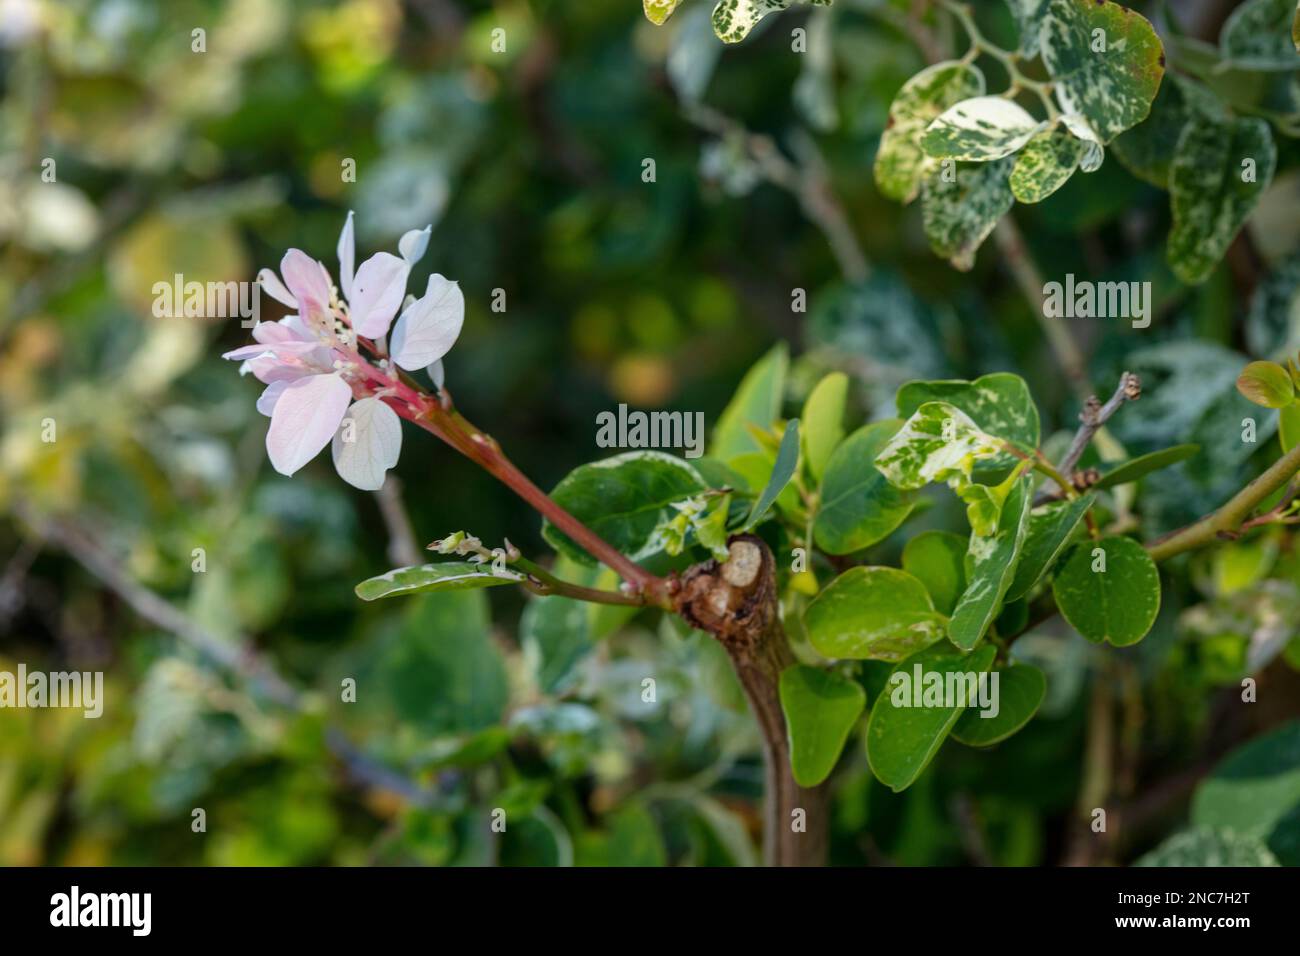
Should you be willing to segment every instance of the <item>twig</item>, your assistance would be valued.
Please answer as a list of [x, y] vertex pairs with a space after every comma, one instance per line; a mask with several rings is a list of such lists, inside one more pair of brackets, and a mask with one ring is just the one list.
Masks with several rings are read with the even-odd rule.
[[1119, 378], [1119, 387], [1103, 406], [1097, 395], [1089, 395], [1079, 414], [1079, 431], [1074, 433], [1074, 438], [1057, 468], [1067, 480], [1095, 435], [1126, 402], [1136, 402], [1141, 396], [1141, 379], [1132, 372], [1125, 372]]
[[796, 138], [795, 147], [801, 155], [797, 164], [783, 154], [771, 137], [751, 132], [741, 123], [702, 103], [683, 103], [683, 114], [695, 126], [718, 137], [738, 141], [767, 180], [794, 195], [806, 215], [824, 234], [845, 278], [852, 282], [864, 281], [870, 273], [870, 267], [831, 184], [828, 171], [812, 138], [805, 134]]
[[1147, 551], [1153, 559], [1158, 562], [1217, 540], [1224, 539], [1231, 540], [1239, 535], [1252, 511], [1262, 502], [1293, 478], [1300, 470], [1300, 444], [1278, 459], [1278, 460], [1216, 511], [1192, 524], [1163, 537], [1147, 545]]

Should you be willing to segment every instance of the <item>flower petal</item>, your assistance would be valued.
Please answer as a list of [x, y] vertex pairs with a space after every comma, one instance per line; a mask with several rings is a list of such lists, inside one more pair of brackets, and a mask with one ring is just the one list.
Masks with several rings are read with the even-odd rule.
[[279, 398], [289, 383], [290, 379], [277, 379], [270, 383], [259, 398], [256, 404], [257, 409], [261, 414], [270, 417]]
[[425, 367], [439, 360], [451, 349], [461, 330], [464, 319], [464, 297], [458, 285], [435, 273], [430, 276], [425, 295], [404, 311], [395, 328], [391, 344], [391, 354], [395, 362], [405, 370], [414, 370]]
[[411, 230], [404, 234], [399, 241], [399, 251], [408, 264], [413, 265], [421, 259], [427, 249], [431, 232], [431, 224], [422, 230]]
[[257, 279], [263, 290], [274, 299], [291, 308], [298, 309], [297, 301], [272, 269], [264, 268], [259, 271]]
[[362, 399], [352, 405], [334, 436], [332, 444], [332, 456], [339, 475], [352, 486], [365, 490], [378, 490], [384, 483], [386, 471], [396, 465], [400, 454], [402, 436], [400, 420], [392, 408], [380, 399], [371, 397]]
[[403, 298], [410, 267], [406, 261], [388, 253], [381, 252], [371, 257], [358, 268], [353, 283], [353, 294], [349, 301], [351, 322], [354, 330], [361, 336], [376, 339], [386, 334]]
[[340, 288], [345, 298], [351, 300], [355, 260], [355, 252], [354, 229], [353, 225], [354, 213], [350, 209], [338, 242], [337, 253], [340, 265]]
[[337, 429], [347, 409], [352, 396], [351, 388], [339, 373], [308, 375], [287, 385], [276, 402], [266, 440], [268, 455], [276, 471], [287, 476], [292, 475], [323, 449]]
[[222, 354], [222, 358], [241, 361], [256, 358], [268, 353], [277, 357], [288, 357], [305, 355], [312, 352], [320, 347], [320, 343], [305, 341], [294, 340], [288, 341], [261, 343], [244, 346]]
[[258, 380], [268, 385], [276, 381], [291, 381], [316, 372], [300, 364], [286, 364], [271, 354], [267, 353], [262, 356], [246, 361], [240, 368], [240, 374], [243, 375], [251, 372]]
[[440, 359], [428, 365], [426, 371], [435, 387], [441, 392], [445, 381], [445, 372], [442, 360]]
[[289, 290], [297, 300], [300, 311], [310, 311], [309, 306], [314, 306], [317, 311], [325, 311], [330, 301], [330, 284], [328, 274], [324, 269], [323, 265], [298, 249], [290, 249], [282, 259], [281, 273]]

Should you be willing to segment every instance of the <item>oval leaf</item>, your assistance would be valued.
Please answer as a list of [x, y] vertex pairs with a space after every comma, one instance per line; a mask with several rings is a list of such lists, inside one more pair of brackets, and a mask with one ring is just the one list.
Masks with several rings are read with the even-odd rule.
[[903, 423], [893, 420], [872, 423], [858, 430], [839, 446], [829, 460], [821, 490], [821, 503], [814, 522], [814, 537], [818, 547], [833, 555], [848, 554], [880, 541], [894, 531], [914, 508], [915, 495], [894, 487], [874, 465], [875, 458]]
[[782, 671], [779, 682], [779, 694], [789, 736], [791, 765], [795, 781], [802, 787], [813, 787], [825, 780], [835, 766], [852, 728], [866, 706], [866, 693], [856, 681], [819, 668], [797, 665]]
[[1156, 620], [1161, 598], [1159, 575], [1155, 564], [1142, 546], [1129, 538], [1112, 536], [1095, 543], [1086, 542], [1074, 548], [1052, 582], [1052, 589], [1057, 605], [1066, 621], [1085, 638], [1095, 643], [1107, 641], [1116, 646], [1125, 646], [1141, 641]]
[[1046, 694], [1046, 678], [1042, 671], [1030, 665], [1014, 664], [1008, 667], [995, 669], [990, 675], [990, 688], [995, 705], [987, 708], [968, 707], [955, 724], [952, 731], [952, 737], [965, 745], [979, 747], [990, 746], [1008, 738], [1025, 726], [1038, 710]]
[[437, 591], [464, 590], [520, 583], [525, 579], [523, 575], [513, 571], [494, 573], [489, 565], [461, 562], [448, 562], [400, 568], [366, 580], [356, 586], [355, 592], [362, 600], [371, 601], [382, 598]]
[[855, 567], [840, 575], [810, 603], [804, 613], [804, 622], [810, 642], [817, 651], [828, 658], [898, 661], [940, 639], [943, 634], [943, 617], [935, 611], [924, 585], [911, 575], [899, 569], [883, 567]]
[[911, 538], [904, 547], [902, 558], [903, 569], [923, 582], [936, 608], [945, 615], [950, 615], [966, 586], [965, 573], [965, 556], [968, 544], [967, 539], [950, 532], [931, 530]]

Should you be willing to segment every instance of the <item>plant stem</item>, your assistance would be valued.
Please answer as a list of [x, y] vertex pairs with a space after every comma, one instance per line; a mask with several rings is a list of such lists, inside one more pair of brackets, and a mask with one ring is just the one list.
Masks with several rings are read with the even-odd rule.
[[510, 562], [523, 570], [537, 583], [528, 583], [529, 589], [540, 595], [558, 595], [593, 603], [628, 606], [642, 606], [646, 603], [641, 596], [583, 586], [559, 578], [529, 559], [519, 557]]
[[762, 735], [766, 773], [764, 825], [764, 859], [768, 866], [813, 866], [825, 864], [828, 844], [829, 802], [826, 784], [804, 789], [794, 780], [790, 761], [789, 738], [779, 695], [779, 674], [796, 663], [782, 625], [777, 601], [774, 557], [760, 537], [740, 534], [729, 542], [730, 558], [725, 562], [710, 561], [686, 571], [676, 596], [675, 609], [690, 624], [713, 635], [726, 648]]
[[414, 419], [415, 423], [458, 450], [503, 483], [590, 554], [618, 573], [632, 590], [633, 603], [669, 607], [668, 582], [631, 561], [542, 491], [507, 458], [496, 441], [456, 412], [435, 403], [427, 407], [423, 414]]
[[1153, 560], [1159, 562], [1219, 539], [1237, 537], [1253, 509], [1292, 479], [1300, 470], [1300, 444], [1284, 455], [1216, 511], [1194, 523], [1147, 545], [1147, 550]]

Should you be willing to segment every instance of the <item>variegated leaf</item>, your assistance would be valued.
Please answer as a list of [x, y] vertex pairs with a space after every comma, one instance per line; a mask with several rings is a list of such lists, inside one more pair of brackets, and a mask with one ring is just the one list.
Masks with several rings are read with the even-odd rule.
[[644, 11], [647, 18], [657, 25], [662, 25], [681, 3], [683, 0], [643, 0]]
[[1220, 100], [1200, 83], [1178, 74], [1170, 74], [1162, 84], [1147, 120], [1119, 136], [1110, 146], [1119, 160], [1134, 175], [1163, 189], [1168, 189], [1169, 171], [1182, 130], [1190, 122], [1200, 122], [1202, 118], [1223, 119], [1226, 115]]
[[1055, 93], [1064, 113], [1082, 113], [1103, 144], [1145, 119], [1159, 88], [1165, 67], [1163, 46], [1150, 23], [1140, 15], [1110, 0], [1050, 0], [1041, 35], [1041, 55], [1053, 78]]
[[1205, 120], [1188, 124], [1180, 136], [1169, 175], [1173, 225], [1168, 239], [1167, 258], [1178, 278], [1190, 284], [1199, 284], [1209, 276], [1271, 181], [1276, 163], [1276, 149], [1268, 123], [1255, 117], [1213, 122]]
[[932, 65], [910, 78], [897, 93], [890, 107], [888, 125], [882, 136], [874, 166], [875, 182], [883, 195], [906, 204], [915, 198], [926, 175], [933, 171], [938, 162], [921, 150], [920, 140], [929, 124], [949, 107], [960, 101], [983, 95], [985, 88], [984, 75], [972, 64], [949, 61]]
[[712, 17], [715, 32], [720, 39], [728, 43], [735, 43], [744, 39], [758, 22], [770, 13], [783, 10], [795, 3], [806, 3], [822, 6], [829, 6], [832, 0], [719, 0], [714, 9]]
[[952, 170], [938, 169], [924, 180], [922, 188], [922, 209], [924, 229], [934, 253], [948, 259], [956, 269], [967, 271], [973, 266], [976, 252], [1000, 219], [1015, 203], [1008, 181], [1014, 160], [1006, 158], [986, 163], [956, 164]]
[[1049, 0], [1006, 0], [1016, 20], [1019, 32], [1019, 52], [1028, 59], [1038, 55], [1041, 29], [1045, 18]]
[[1010, 188], [1016, 199], [1023, 203], [1037, 203], [1048, 197], [1067, 182], [1079, 165], [1088, 146], [1098, 147], [1084, 142], [1062, 126], [1037, 134], [1018, 156], [1010, 178]]
[[968, 415], [947, 402], [925, 402], [903, 425], [875, 459], [876, 466], [896, 488], [915, 489], [936, 481], [965, 483], [969, 481], [975, 461], [992, 457], [1002, 449], [1003, 441], [982, 431]]
[[1240, 69], [1262, 71], [1288, 71], [1300, 68], [1300, 61], [1292, 35], [1299, 11], [1293, 8], [1291, 0], [1247, 0], [1234, 10], [1225, 22], [1220, 34], [1220, 51], [1225, 61]]
[[1032, 499], [1031, 482], [1016, 472], [1000, 490], [1004, 499], [997, 524], [983, 535], [973, 531], [967, 552], [968, 584], [953, 612], [949, 627], [949, 638], [965, 651], [972, 649], [984, 634], [995, 617], [1013, 580], [1026, 535]]
[[932, 157], [981, 162], [999, 159], [1017, 151], [1038, 133], [1044, 125], [1014, 101], [1001, 96], [980, 96], [960, 102], [947, 109], [930, 124], [921, 142], [923, 150]]

